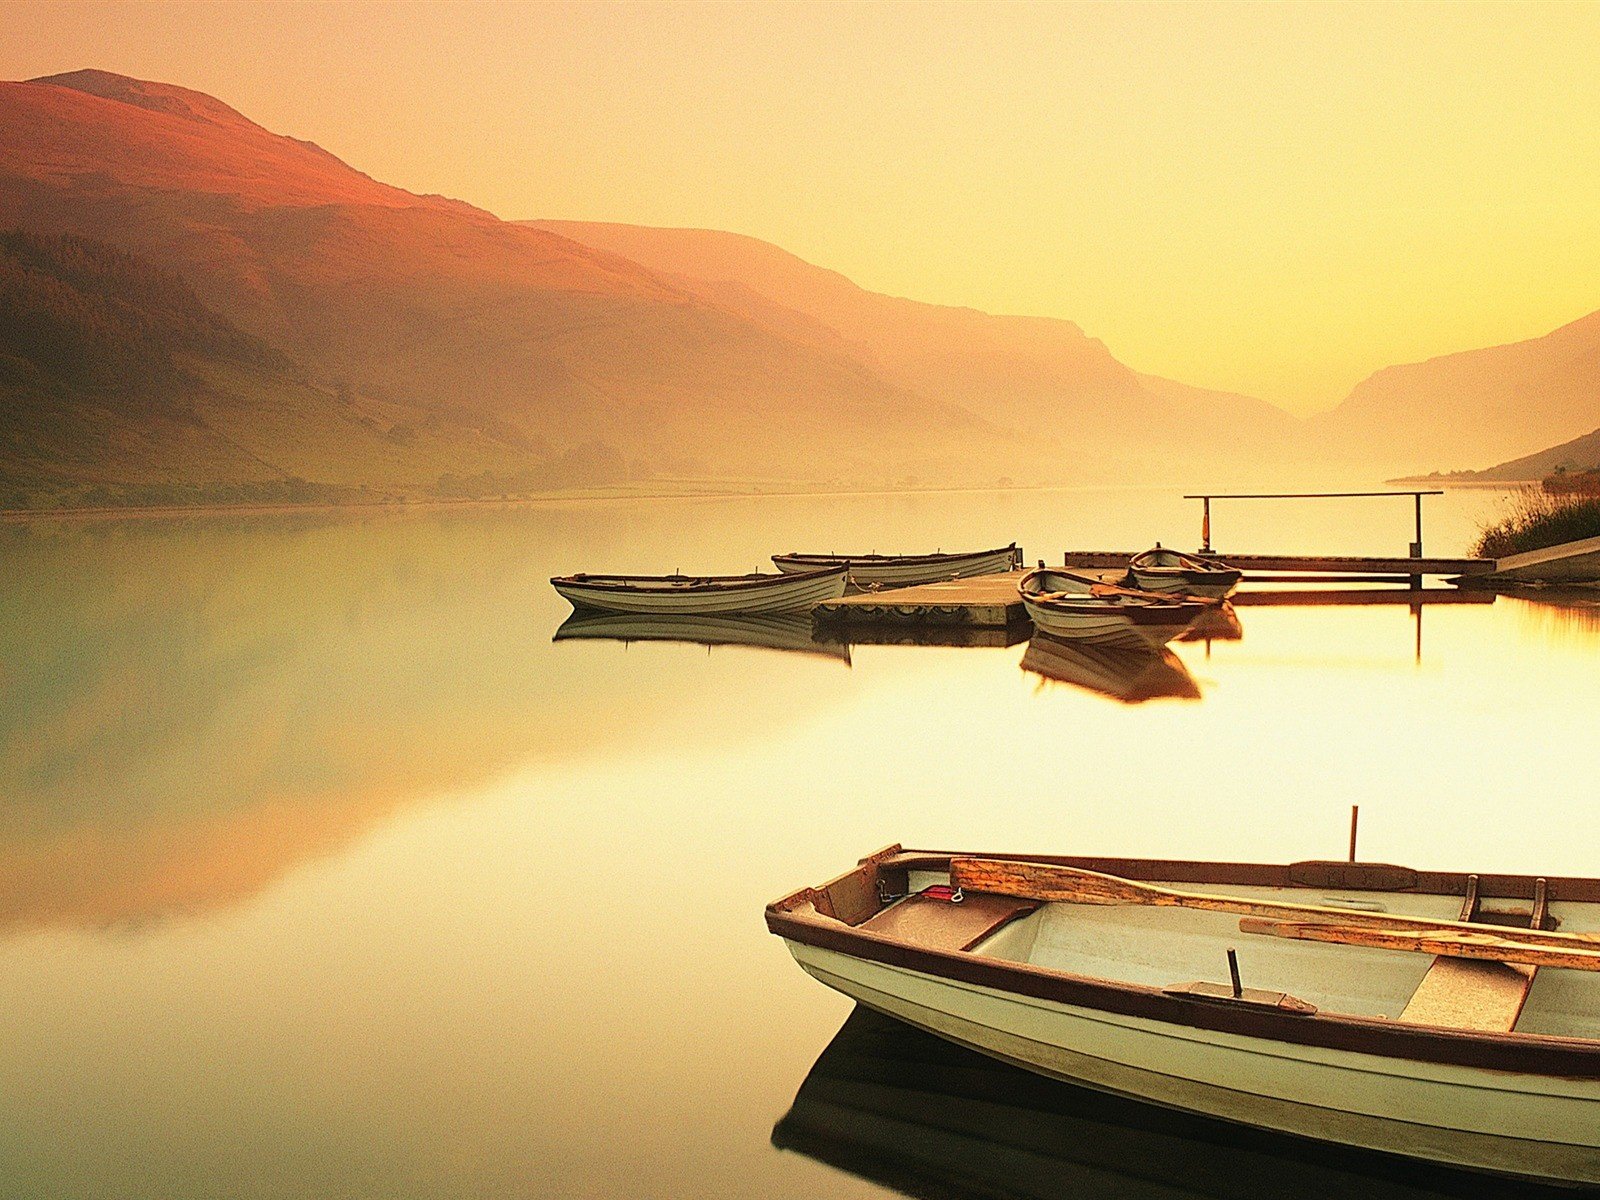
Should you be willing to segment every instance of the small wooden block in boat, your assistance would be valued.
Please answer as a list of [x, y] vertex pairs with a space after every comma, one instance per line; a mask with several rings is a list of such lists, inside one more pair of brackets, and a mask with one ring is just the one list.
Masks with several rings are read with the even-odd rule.
[[1537, 969], [1526, 965], [1440, 956], [1436, 958], [1399, 1017], [1402, 1022], [1488, 1032], [1512, 1032], [1525, 1004]]
[[1244, 988], [1236, 995], [1230, 985], [1201, 981], [1165, 988], [1164, 995], [1274, 1010], [1299, 1015], [1315, 1015], [1318, 1011], [1317, 1006], [1286, 993]]
[[945, 951], [964, 951], [970, 949], [999, 928], [1036, 910], [1040, 906], [1035, 902], [1002, 896], [967, 894], [959, 903], [919, 892], [876, 914], [861, 925], [862, 929], [924, 948]]

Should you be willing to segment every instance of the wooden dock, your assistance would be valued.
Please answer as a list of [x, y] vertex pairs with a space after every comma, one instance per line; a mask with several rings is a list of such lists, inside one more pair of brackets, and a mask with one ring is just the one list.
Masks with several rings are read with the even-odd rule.
[[[1243, 571], [1314, 576], [1369, 576], [1393, 579], [1433, 576], [1467, 577], [1492, 574], [1497, 568], [1496, 560], [1475, 558], [1293, 555], [1219, 553], [1211, 556]], [[1069, 551], [1064, 554], [1064, 565], [1070, 568], [1125, 568], [1134, 552]]]
[[[916, 629], [1017, 631], [1023, 637], [1031, 624], [1016, 588], [1026, 571], [1005, 573], [852, 595], [819, 604], [813, 613], [817, 625], [838, 628], [846, 640], [907, 641], [928, 639], [909, 632]], [[1495, 561], [1478, 559], [1338, 558], [1307, 556], [1229, 555], [1223, 561], [1248, 570], [1282, 572], [1290, 574], [1252, 577], [1257, 581], [1321, 578], [1333, 582], [1420, 582], [1422, 573], [1456, 576], [1486, 574], [1494, 569]], [[1365, 588], [1361, 589], [1246, 589], [1231, 598], [1237, 606], [1462, 603], [1481, 603], [1486, 593], [1467, 593], [1445, 588]], [[1070, 552], [1065, 556], [1067, 566], [1115, 582], [1121, 579], [1132, 553]], [[958, 644], [1014, 644], [1010, 641], [967, 637]]]
[[1025, 572], [1011, 572], [852, 595], [818, 604], [813, 617], [818, 624], [963, 626], [991, 629], [1028, 626], [1029, 621], [1016, 587]]

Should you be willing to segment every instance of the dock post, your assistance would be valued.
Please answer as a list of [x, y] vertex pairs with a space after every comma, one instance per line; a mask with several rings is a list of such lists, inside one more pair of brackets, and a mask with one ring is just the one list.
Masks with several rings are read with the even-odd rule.
[[[1422, 527], [1422, 493], [1418, 492], [1414, 494], [1415, 516], [1415, 539], [1410, 548], [1410, 558], [1421, 558], [1423, 538]], [[1412, 573], [1410, 580], [1410, 588], [1417, 589], [1421, 587], [1422, 580], [1420, 574]]]

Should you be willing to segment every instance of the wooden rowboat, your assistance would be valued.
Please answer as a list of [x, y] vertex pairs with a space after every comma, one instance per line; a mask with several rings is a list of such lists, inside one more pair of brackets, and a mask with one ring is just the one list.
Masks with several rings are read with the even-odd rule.
[[1161, 594], [1148, 593], [1104, 582], [1097, 577], [1067, 570], [1042, 567], [1026, 574], [1017, 586], [1027, 612], [1038, 630], [1058, 637], [1121, 645], [1163, 644], [1181, 634], [1203, 612], [1204, 603]]
[[[766, 921], [808, 973], [860, 1002], [960, 1044], [1047, 1076], [1247, 1126], [1461, 1168], [1569, 1186], [1600, 1186], [1600, 879], [1426, 873], [1386, 864], [1306, 862], [1286, 866], [1131, 859], [972, 857], [895, 848], [882, 850], [828, 883], [792, 893], [768, 906]], [[1229, 950], [1236, 950], [1240, 978], [1230, 978]]]
[[783, 573], [796, 573], [843, 565], [848, 568], [852, 582], [863, 589], [890, 588], [1006, 572], [1020, 567], [1020, 552], [1014, 542], [1010, 546], [972, 552], [917, 555], [890, 555], [868, 554], [851, 555], [794, 553], [774, 555], [772, 560]]
[[637, 576], [581, 574], [550, 579], [552, 586], [577, 609], [650, 614], [775, 613], [808, 611], [817, 603], [842, 596], [846, 586], [847, 568], [834, 567], [802, 574], [754, 574], [739, 576]]
[[1161, 547], [1158, 542], [1154, 548], [1135, 555], [1130, 561], [1128, 581], [1131, 586], [1144, 590], [1221, 598], [1231, 593], [1242, 579], [1242, 572], [1215, 559], [1188, 555]]

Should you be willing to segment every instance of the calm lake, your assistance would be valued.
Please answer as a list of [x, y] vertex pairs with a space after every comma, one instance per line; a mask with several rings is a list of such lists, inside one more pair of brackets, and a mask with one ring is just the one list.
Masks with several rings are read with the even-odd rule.
[[[963, 1130], [910, 1177], [792, 1120], [774, 1148], [774, 1129], [852, 1007], [802, 974], [762, 924], [763, 903], [884, 846], [1279, 861], [1344, 855], [1350, 804], [1362, 805], [1362, 857], [1425, 868], [1600, 875], [1593, 713], [1600, 709], [1600, 600], [1238, 608], [1242, 637], [1174, 644], [1150, 699], [1104, 662], [1063, 683], [1022, 668], [1026, 647], [703, 645], [552, 637], [569, 611], [545, 580], [574, 570], [748, 572], [781, 550], [960, 550], [1020, 540], [1030, 561], [1077, 549], [1198, 544], [1198, 506], [1172, 489], [595, 502], [406, 513], [34, 522], [0, 526], [0, 1195], [23, 1197], [851, 1197], [895, 1194], [1164, 1196], [1229, 1194], [1133, 1138], [1059, 1133], [1110, 1148], [1094, 1172], [1037, 1184], [1038, 1158], [994, 1149], [1005, 1129]], [[1217, 549], [1403, 554], [1411, 537], [1410, 500], [1217, 504]], [[1498, 496], [1466, 491], [1428, 500], [1427, 551], [1460, 554]], [[869, 1043], [913, 1056], [957, 1092], [982, 1071], [880, 1029]], [[1326, 1166], [1286, 1159], [1254, 1195], [1326, 1195]], [[1258, 1159], [1217, 1148], [1219, 1178], [1260, 1181]], [[1038, 1104], [1071, 1107], [1072, 1089], [1055, 1089]], [[982, 1162], [983, 1192], [959, 1171]]]

